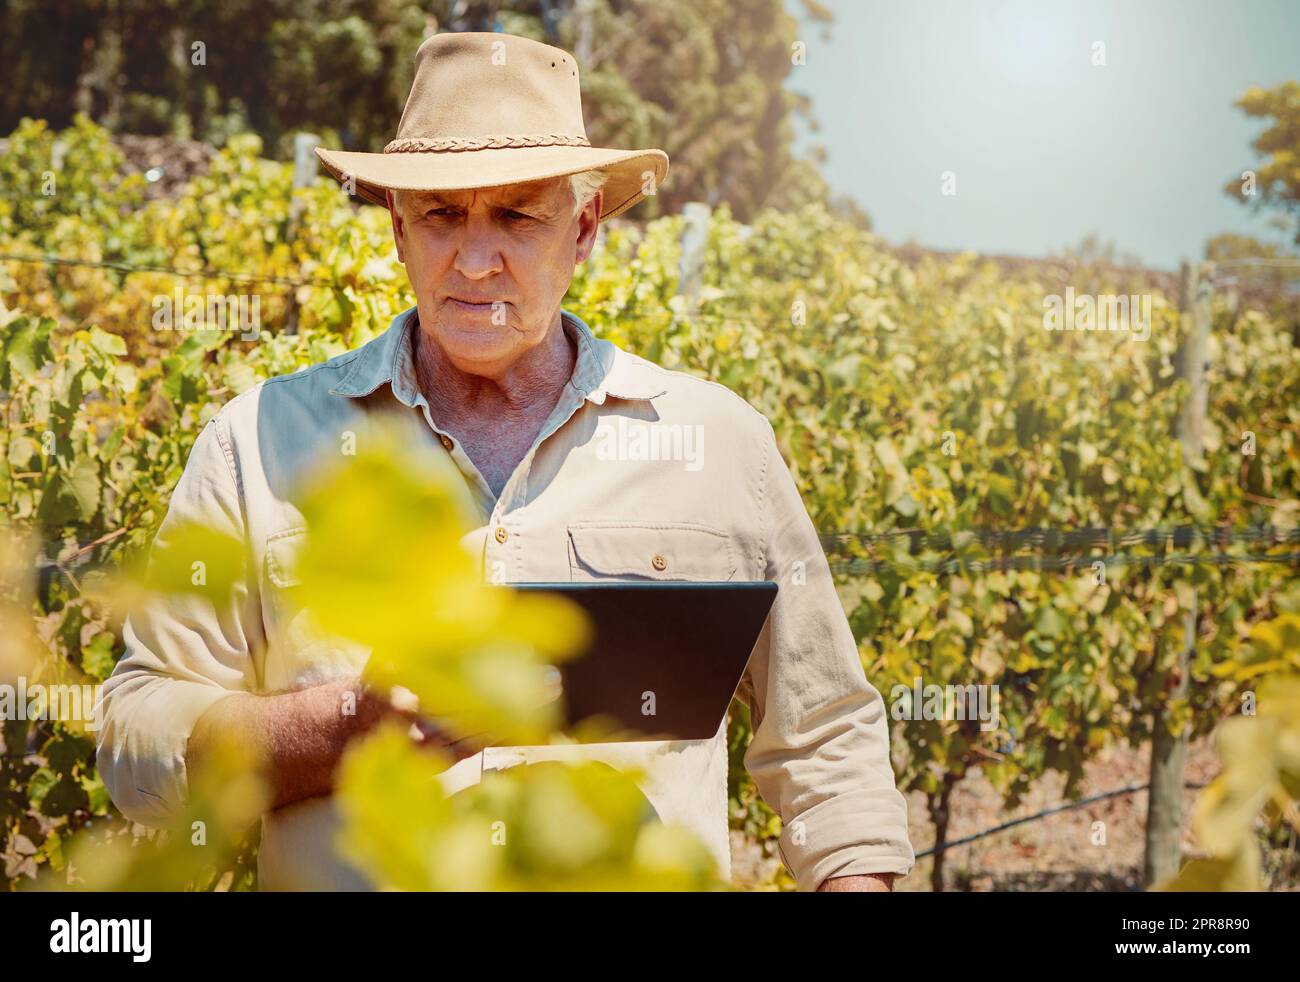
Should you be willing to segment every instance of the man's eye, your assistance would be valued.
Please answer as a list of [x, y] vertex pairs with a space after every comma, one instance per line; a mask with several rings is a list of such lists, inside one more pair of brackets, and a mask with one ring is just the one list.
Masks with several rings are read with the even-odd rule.
[[512, 210], [505, 211], [505, 216], [508, 220], [512, 221], [529, 220], [532, 216]]
[[427, 212], [428, 215], [438, 217], [446, 217], [455, 213], [455, 209], [443, 207], [442, 208], [432, 209]]

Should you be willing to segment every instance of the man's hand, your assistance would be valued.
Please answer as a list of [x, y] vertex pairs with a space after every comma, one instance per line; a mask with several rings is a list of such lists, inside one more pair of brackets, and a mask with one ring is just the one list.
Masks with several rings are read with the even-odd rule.
[[343, 679], [302, 690], [270, 695], [236, 693], [215, 703], [198, 720], [187, 744], [187, 768], [191, 769], [207, 753], [217, 731], [235, 735], [263, 763], [273, 809], [332, 791], [337, 764], [348, 742], [388, 720], [408, 723], [411, 739], [420, 745], [442, 749], [459, 760], [477, 753], [482, 746], [473, 736], [456, 740], [419, 715], [411, 697], [405, 700], [400, 693], [377, 694], [356, 679]]
[[413, 741], [423, 746], [439, 749], [448, 752], [458, 761], [474, 755], [483, 749], [482, 734], [469, 735], [458, 738], [439, 727], [433, 721], [419, 713], [418, 700], [413, 693], [401, 686], [396, 686], [385, 696], [363, 684], [360, 689], [362, 702], [368, 704], [372, 713], [377, 713], [378, 720], [395, 717], [410, 724], [408, 734]]
[[894, 879], [897, 874], [887, 873], [832, 877], [824, 880], [816, 892], [892, 892]]
[[413, 693], [401, 686], [395, 686], [384, 694], [358, 679], [328, 684], [338, 698], [350, 692], [355, 694], [356, 726], [348, 738], [366, 732], [386, 721], [404, 722], [408, 724], [408, 736], [416, 744], [448, 753], [458, 762], [479, 752], [485, 745], [481, 734], [457, 737], [445, 731], [427, 717], [420, 714], [418, 700]]

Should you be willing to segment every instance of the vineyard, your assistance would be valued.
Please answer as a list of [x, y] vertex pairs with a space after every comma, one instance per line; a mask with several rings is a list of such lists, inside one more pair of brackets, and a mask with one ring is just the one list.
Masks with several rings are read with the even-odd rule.
[[[795, 212], [764, 211], [743, 227], [723, 209], [711, 215], [697, 289], [681, 289], [682, 216], [607, 226], [595, 256], [578, 269], [565, 305], [601, 335], [663, 366], [711, 378], [734, 390], [768, 418], [830, 555], [867, 676], [888, 700], [897, 685], [998, 686], [996, 727], [968, 719], [910, 719], [892, 724], [899, 787], [925, 795], [936, 841], [944, 841], [954, 789], [977, 771], [1012, 808], [1049, 772], [1074, 796], [1085, 767], [1121, 745], [1144, 746], [1159, 725], [1199, 738], [1223, 728], [1224, 779], [1211, 785], [1194, 816], [1204, 863], [1188, 866], [1186, 884], [1294, 887], [1260, 880], [1259, 850], [1282, 848], [1296, 820], [1300, 594], [1295, 576], [1300, 495], [1300, 371], [1294, 327], [1263, 307], [1212, 304], [1204, 452], [1188, 464], [1174, 432], [1189, 393], [1179, 360], [1188, 329], [1177, 295], [1120, 281], [1105, 268], [1077, 267], [1066, 285], [1030, 267], [1008, 272], [973, 255], [905, 262], [867, 233], [814, 205]], [[102, 682], [122, 653], [121, 616], [95, 585], [144, 555], [200, 428], [225, 402], [267, 378], [299, 369], [365, 343], [414, 302], [383, 210], [352, 205], [331, 181], [294, 189], [291, 167], [262, 160], [256, 137], [238, 136], [173, 198], [149, 197], [141, 175], [121, 179], [121, 157], [105, 132], [83, 119], [59, 135], [30, 120], [12, 134], [0, 164], [0, 507], [33, 553], [6, 556], [0, 678], [7, 677], [26, 623], [46, 678]], [[94, 769], [92, 738], [63, 724], [5, 722], [0, 774], [0, 846], [10, 889], [65, 875], [78, 842], [124, 830]], [[385, 851], [384, 816], [402, 813], [417, 765], [390, 740], [348, 769], [358, 857], [400, 887], [447, 886], [429, 856]], [[1080, 294], [1150, 293], [1150, 332], [1044, 330], [1044, 300], [1069, 286]], [[258, 299], [260, 333], [158, 328], [158, 302], [179, 290]], [[731, 725], [733, 825], [762, 850], [780, 833], [780, 821], [759, 799], [740, 762], [750, 733], [739, 703]], [[672, 885], [705, 882], [691, 845], [660, 836], [651, 842], [617, 839], [600, 862], [635, 856], [641, 874]], [[634, 809], [625, 787], [544, 772], [513, 792], [519, 813], [559, 781], [613, 826]], [[204, 889], [248, 886], [251, 845], [242, 842], [184, 879]], [[464, 841], [448, 814], [410, 815], [411, 842], [439, 821], [438, 856]], [[233, 838], [258, 808], [255, 793], [222, 820]], [[473, 884], [527, 884], [518, 871], [482, 873]], [[347, 522], [347, 501], [321, 504], [320, 523]], [[603, 866], [567, 881], [588, 886], [618, 882]], [[374, 529], [390, 541], [420, 534], [417, 527]], [[346, 598], [320, 583], [322, 604], [346, 608]], [[490, 788], [454, 821], [489, 806]], [[42, 176], [58, 171], [55, 193], [42, 192]], [[1195, 653], [1181, 678], [1180, 655], [1190, 643]]]

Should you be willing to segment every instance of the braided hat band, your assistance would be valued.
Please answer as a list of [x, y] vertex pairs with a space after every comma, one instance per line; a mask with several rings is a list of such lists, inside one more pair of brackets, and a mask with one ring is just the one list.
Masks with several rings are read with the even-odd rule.
[[469, 138], [409, 138], [393, 140], [385, 146], [383, 153], [472, 151], [476, 150], [544, 146], [564, 146], [591, 147], [590, 143], [586, 137], [564, 134], [528, 134], [522, 135]]

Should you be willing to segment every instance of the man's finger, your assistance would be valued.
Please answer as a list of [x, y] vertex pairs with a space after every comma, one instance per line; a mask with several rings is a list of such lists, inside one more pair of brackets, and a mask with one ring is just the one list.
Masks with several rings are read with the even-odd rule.
[[486, 732], [459, 736], [455, 736], [441, 729], [434, 724], [425, 720], [417, 720], [412, 726], [412, 737], [425, 745], [448, 750], [459, 759], [472, 756], [488, 745]]

